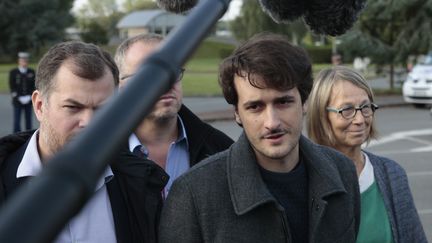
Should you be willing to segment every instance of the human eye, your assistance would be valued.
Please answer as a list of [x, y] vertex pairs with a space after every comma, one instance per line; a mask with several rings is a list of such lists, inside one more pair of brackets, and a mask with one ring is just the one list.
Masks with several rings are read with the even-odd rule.
[[245, 107], [245, 108], [247, 111], [256, 112], [260, 110], [262, 106], [261, 104], [257, 103], [249, 103], [251, 104], [247, 104]]
[[370, 104], [365, 104], [360, 107], [363, 114], [364, 115], [368, 115], [372, 114], [373, 110], [372, 109], [372, 105]]
[[292, 104], [295, 102], [295, 98], [287, 96], [288, 97], [281, 97], [275, 100], [274, 104], [278, 107], [283, 108], [287, 108]]
[[68, 105], [64, 105], [63, 107], [66, 111], [70, 113], [74, 113], [78, 112], [81, 108], [81, 107], [77, 105], [67, 104]]
[[285, 105], [292, 103], [293, 103], [293, 99], [287, 98], [281, 98], [283, 99], [279, 99], [277, 102], [278, 104]]
[[342, 109], [340, 111], [343, 117], [349, 118], [353, 116], [355, 113], [355, 108], [352, 106], [349, 106], [345, 107]]

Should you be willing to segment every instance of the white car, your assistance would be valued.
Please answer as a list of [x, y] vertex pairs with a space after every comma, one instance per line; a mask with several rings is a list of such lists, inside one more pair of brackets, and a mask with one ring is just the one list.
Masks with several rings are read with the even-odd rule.
[[432, 104], [432, 52], [426, 56], [425, 61], [421, 63], [414, 66], [412, 70], [408, 75], [406, 80], [403, 84], [402, 91], [403, 97], [405, 102], [413, 104], [420, 107], [428, 104]]

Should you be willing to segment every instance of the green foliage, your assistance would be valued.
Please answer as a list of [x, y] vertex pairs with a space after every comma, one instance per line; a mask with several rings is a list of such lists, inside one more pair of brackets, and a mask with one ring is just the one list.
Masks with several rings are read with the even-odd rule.
[[360, 17], [358, 22], [351, 32], [342, 37], [342, 43], [340, 47], [343, 49], [344, 56], [351, 58], [355, 56], [367, 56], [371, 58], [372, 63], [379, 65], [390, 65], [390, 88], [394, 88], [394, 66], [397, 64], [402, 64], [406, 62], [409, 55], [414, 54], [425, 53], [432, 48], [432, 1], [428, 0], [375, 0], [368, 2], [368, 5]]
[[432, 46], [432, 1], [424, 0], [400, 0], [396, 1], [388, 0], [376, 0], [368, 2], [368, 5], [361, 15], [357, 24], [354, 29], [343, 37], [341, 46], [344, 50], [344, 54], [349, 55], [351, 59], [354, 56], [369, 56], [373, 63], [380, 64], [404, 63], [410, 54], [415, 54], [426, 53]]
[[96, 21], [92, 21], [87, 23], [82, 27], [83, 31], [80, 35], [81, 39], [85, 42], [104, 45], [108, 43], [109, 39], [108, 38], [108, 33], [107, 29]]
[[107, 0], [103, 1], [97, 0], [88, 0], [88, 2], [80, 8], [77, 14], [77, 25], [81, 32], [81, 37], [84, 41], [93, 43], [98, 44], [104, 44], [108, 43], [110, 36], [118, 35], [118, 31], [116, 25], [120, 19], [124, 16], [124, 13], [120, 12], [116, 0]]
[[158, 7], [155, 1], [149, 0], [125, 0], [123, 4], [123, 8], [124, 8], [126, 12], [130, 12], [139, 10], [150, 9], [158, 9]]
[[77, 15], [77, 24], [82, 33], [81, 37], [84, 41], [99, 44], [105, 44], [109, 42], [109, 37], [118, 35], [118, 30], [116, 26], [120, 19], [128, 13], [133, 11], [145, 9], [154, 9], [158, 8], [155, 2], [150, 0], [124, 0], [121, 11], [117, 0], [106, 0], [102, 1], [98, 0], [89, 0], [86, 4], [82, 6]]
[[331, 63], [332, 47], [330, 46], [307, 46], [305, 48], [309, 55], [313, 63]]
[[268, 15], [263, 12], [257, 0], [243, 0], [243, 4], [241, 9], [240, 14], [235, 20], [231, 22], [231, 29], [237, 39], [245, 40], [256, 34], [264, 31], [268, 31], [285, 35], [289, 37], [294, 44], [300, 44], [307, 32], [307, 28], [300, 19], [289, 24], [278, 24], [273, 21]]
[[199, 46], [195, 53], [193, 57], [196, 58], [218, 58], [222, 59], [230, 55], [235, 48], [235, 46], [228, 44], [218, 42], [214, 41], [207, 40]]
[[183, 86], [183, 92], [185, 96], [213, 96], [222, 95], [222, 93], [218, 83], [218, 77], [217, 72], [206, 73], [186, 72], [182, 82]]
[[61, 40], [64, 35], [64, 29], [73, 23], [73, 18], [70, 13], [73, 4], [73, 0], [29, 0], [23, 1], [3, 0], [0, 4], [0, 54], [4, 54], [9, 55], [15, 59], [17, 51], [23, 51], [38, 52], [44, 45]]

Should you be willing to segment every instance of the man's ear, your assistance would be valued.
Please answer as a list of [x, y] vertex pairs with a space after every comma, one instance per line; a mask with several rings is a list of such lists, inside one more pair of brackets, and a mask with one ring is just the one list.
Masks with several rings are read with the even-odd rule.
[[309, 100], [306, 100], [302, 106], [303, 114], [304, 115], [308, 114], [307, 113], [308, 108], [308, 104]]
[[236, 108], [234, 112], [236, 123], [240, 126], [242, 126], [242, 123], [239, 115], [237, 110]]
[[39, 122], [41, 122], [44, 110], [43, 112], [44, 101], [45, 103], [45, 101], [41, 94], [39, 90], [35, 90], [32, 95], [32, 103], [34, 112]]

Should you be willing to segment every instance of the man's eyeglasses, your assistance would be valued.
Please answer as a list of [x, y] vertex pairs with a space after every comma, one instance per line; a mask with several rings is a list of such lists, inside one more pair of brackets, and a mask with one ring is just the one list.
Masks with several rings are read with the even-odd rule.
[[[184, 74], [185, 68], [181, 68], [177, 70], [177, 77], [176, 81], [178, 82], [178, 81], [182, 80]], [[132, 77], [136, 74], [134, 73], [135, 74], [131, 74], [120, 77], [120, 80], [124, 80]]]
[[177, 77], [177, 81], [183, 80], [182, 79], [184, 74], [185, 68], [181, 68], [178, 70]]
[[365, 104], [359, 107], [350, 106], [340, 109], [333, 108], [331, 107], [326, 107], [327, 111], [334, 112], [341, 114], [343, 118], [348, 119], [350, 119], [356, 116], [357, 111], [361, 111], [362, 115], [366, 118], [372, 116], [374, 113], [379, 107], [379, 106], [373, 103], [369, 103], [371, 104]]

